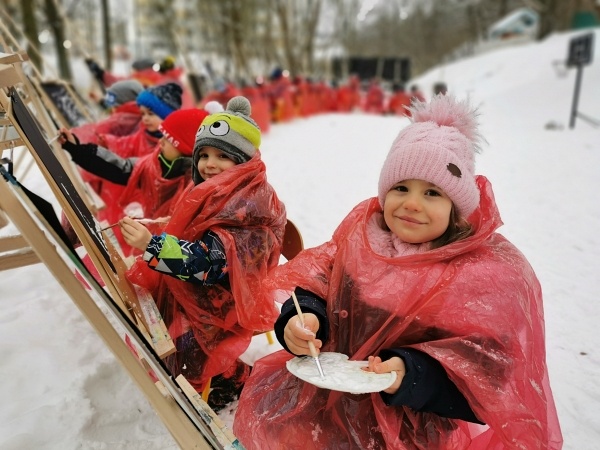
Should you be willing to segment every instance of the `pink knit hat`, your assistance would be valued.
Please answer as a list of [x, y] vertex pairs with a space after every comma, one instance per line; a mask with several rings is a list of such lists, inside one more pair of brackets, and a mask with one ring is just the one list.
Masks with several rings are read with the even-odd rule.
[[379, 180], [378, 192], [379, 202], [383, 206], [386, 195], [394, 184], [409, 179], [421, 179], [432, 183], [444, 190], [458, 210], [459, 215], [466, 218], [476, 209], [479, 203], [479, 191], [475, 182], [474, 167], [474, 154], [480, 151], [480, 143], [482, 139], [477, 129], [476, 110], [470, 107], [467, 101], [459, 102], [451, 95], [440, 95], [433, 97], [430, 103], [417, 102], [410, 108], [412, 115], [411, 119], [412, 123], [401, 131], [393, 143], [383, 166]]

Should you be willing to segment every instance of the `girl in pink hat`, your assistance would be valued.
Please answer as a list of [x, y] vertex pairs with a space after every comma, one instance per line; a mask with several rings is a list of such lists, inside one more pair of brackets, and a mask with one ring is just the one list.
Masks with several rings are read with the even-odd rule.
[[[259, 449], [560, 449], [562, 438], [548, 378], [545, 351], [542, 294], [536, 275], [522, 253], [496, 231], [502, 224], [488, 179], [474, 174], [474, 157], [480, 143], [475, 110], [450, 96], [436, 96], [430, 104], [417, 103], [411, 108], [412, 122], [395, 139], [381, 171], [377, 196], [359, 203], [340, 224], [329, 242], [303, 252], [271, 274], [267, 284], [273, 290], [295, 291], [304, 316], [303, 328], [291, 299], [284, 303], [274, 331], [285, 349], [258, 360], [242, 392], [233, 431], [247, 449]], [[384, 391], [367, 394], [350, 394], [347, 389], [328, 390], [300, 380], [286, 369], [286, 362], [296, 355], [309, 355], [309, 340], [321, 352], [339, 352], [353, 360], [369, 362], [365, 370], [378, 373], [396, 372], [395, 382]]]

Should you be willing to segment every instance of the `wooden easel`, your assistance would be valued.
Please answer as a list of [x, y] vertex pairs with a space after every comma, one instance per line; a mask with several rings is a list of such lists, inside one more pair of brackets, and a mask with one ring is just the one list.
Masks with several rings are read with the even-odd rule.
[[[30, 63], [31, 75], [27, 76], [21, 64], [28, 62], [29, 58], [25, 50], [19, 48], [18, 42], [5, 25], [0, 19], [0, 45], [5, 53], [0, 53], [0, 64], [11, 65], [14, 70], [12, 74], [5, 70], [1, 77], [13, 77], [16, 72], [16, 78], [11, 80], [6, 79], [4, 84], [17, 87], [24, 101], [30, 109], [49, 140], [57, 136], [59, 127], [70, 128], [69, 124], [42, 86], [42, 76], [35, 66]], [[98, 201], [91, 188], [82, 179], [78, 169], [62, 151], [58, 142], [53, 141], [52, 146], [55, 150], [56, 155], [69, 173], [70, 177], [76, 181], [76, 188], [90, 210], [95, 213], [104, 206]], [[21, 180], [33, 163], [30, 158], [29, 164], [23, 172]], [[78, 98], [69, 86], [69, 91], [73, 98]], [[77, 105], [82, 111], [88, 112], [84, 105]], [[2, 9], [3, 17], [11, 20]], [[12, 50], [11, 45], [17, 48], [16, 52]], [[20, 159], [14, 163], [19, 166]], [[91, 120], [91, 116], [87, 115], [86, 119]]]
[[[80, 193], [65, 167], [56, 156], [57, 153], [62, 154], [62, 150], [57, 152], [51, 150], [35, 119], [25, 107], [15, 87], [8, 88], [13, 99], [8, 98], [4, 93], [0, 94], [0, 100], [9, 120], [10, 124], [30, 150], [31, 155], [59, 201], [64, 212], [87, 252], [112, 296], [124, 307], [124, 312], [129, 313], [132, 319], [141, 324], [141, 328], [146, 330], [148, 338], [153, 344], [161, 357], [167, 356], [176, 350], [161, 319], [150, 321], [141, 306], [135, 290], [125, 277], [126, 267], [116, 250], [111, 246], [109, 241], [97, 231], [97, 222]], [[0, 66], [0, 73], [9, 71], [10, 66]], [[23, 127], [29, 127], [29, 138], [25, 134]], [[12, 108], [20, 108], [19, 114], [15, 114]]]
[[[106, 285], [108, 292], [98, 283], [73, 252], [57, 234], [25, 193], [21, 185], [4, 166], [11, 167], [11, 159], [3, 159], [0, 169], [0, 218], [3, 223], [12, 222], [21, 234], [0, 240], [0, 259], [3, 268], [19, 267], [41, 261], [45, 264], [146, 396], [177, 442], [184, 449], [210, 449], [243, 448], [232, 435], [217, 431], [214, 427], [215, 415], [206, 414], [212, 410], [196, 395], [191, 396], [184, 380], [175, 381], [143, 332], [135, 306], [127, 308], [123, 305], [135, 305], [135, 293], [122, 274], [122, 262], [115, 251], [99, 245], [90, 233], [89, 224], [81, 220], [87, 217], [74, 210], [76, 206], [86, 207], [75, 189], [65, 190], [65, 185], [72, 182], [66, 173], [59, 170], [60, 162], [53, 156], [43, 135], [18, 94], [16, 87], [19, 77], [13, 66], [0, 64], [0, 116], [5, 127], [9, 127], [18, 134], [22, 146], [30, 152], [79, 237]], [[138, 356], [134, 354], [99, 307], [97, 301], [103, 302], [125, 330], [129, 338], [135, 342]], [[148, 374], [149, 369], [159, 379], [156, 384]], [[81, 275], [87, 283], [87, 288], [75, 274]], [[58, 182], [54, 177], [58, 174], [62, 177]]]
[[[210, 438], [211, 434], [199, 417], [194, 421], [190, 419], [190, 407], [187, 411], [180, 406], [188, 400], [181, 398], [177, 400], [170, 395], [164, 396], [148, 375], [147, 370], [125, 344], [106, 316], [99, 308], [90, 291], [84, 287], [74, 274], [72, 268], [59, 251], [65, 249], [41, 218], [36, 217], [33, 209], [26, 199], [19, 195], [19, 187], [2, 178], [0, 182], [0, 208], [20, 231], [21, 235], [13, 237], [20, 246], [26, 243], [30, 245], [41, 262], [45, 264], [83, 314], [95, 329], [145, 395], [159, 415], [175, 439], [182, 448], [201, 449], [219, 448], [206, 441], [206, 435]], [[90, 285], [95, 286], [93, 293], [109, 302], [105, 291], [88, 274], [86, 278]], [[169, 378], [156, 366], [154, 373], [163, 376], [163, 385], [169, 385]], [[134, 335], [135, 329], [129, 324], [128, 332]], [[145, 361], [153, 361], [152, 356], [148, 354]], [[85, 273], [84, 267], [80, 266], [80, 270]]]

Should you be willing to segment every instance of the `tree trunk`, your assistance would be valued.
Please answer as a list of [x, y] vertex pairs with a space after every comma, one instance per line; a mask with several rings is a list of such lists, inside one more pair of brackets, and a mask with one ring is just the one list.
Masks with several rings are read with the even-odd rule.
[[34, 0], [23, 0], [20, 2], [23, 21], [23, 25], [24, 33], [30, 43], [27, 44], [26, 50], [30, 60], [35, 67], [43, 74], [43, 64], [40, 56], [36, 49], [32, 50], [32, 43], [37, 45], [38, 41], [38, 33], [37, 22], [35, 16]]
[[287, 65], [291, 73], [297, 74], [298, 66], [296, 58], [293, 49], [290, 25], [288, 18], [288, 10], [287, 5], [284, 5], [282, 0], [277, 0], [275, 5], [276, 9], [276, 13], [279, 20], [281, 39], [283, 43], [283, 48], [286, 59]]
[[112, 70], [112, 64], [113, 60], [112, 55], [112, 43], [111, 34], [110, 19], [109, 4], [109, 0], [102, 0], [101, 5], [102, 9], [102, 21], [103, 37], [104, 51], [105, 67], [108, 71]]
[[312, 2], [308, 1], [308, 11], [306, 27], [306, 39], [302, 59], [304, 62], [304, 67], [309, 73], [313, 73], [315, 69], [314, 64], [314, 54], [315, 38], [319, 21], [321, 8], [321, 0], [315, 0]]
[[59, 74], [61, 78], [67, 81], [72, 81], [72, 74], [66, 49], [64, 45], [65, 39], [64, 30], [65, 26], [64, 22], [57, 9], [57, 6], [54, 0], [45, 0], [45, 10], [48, 22], [53, 34], [57, 56], [57, 62]]

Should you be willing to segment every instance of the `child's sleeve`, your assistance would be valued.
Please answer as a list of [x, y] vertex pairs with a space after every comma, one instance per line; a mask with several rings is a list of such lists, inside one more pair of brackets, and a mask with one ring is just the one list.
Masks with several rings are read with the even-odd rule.
[[151, 269], [187, 282], [203, 285], [212, 285], [228, 279], [228, 269], [224, 245], [217, 235], [209, 230], [198, 240], [192, 242], [184, 240], [180, 240], [176, 237], [165, 233], [153, 236], [144, 254], [143, 258]]
[[[301, 288], [296, 288], [295, 292], [298, 302], [303, 313], [308, 312], [315, 314], [319, 321], [319, 329], [316, 334], [316, 338], [321, 340], [324, 344], [328, 341], [329, 327], [325, 301], [314, 294]], [[297, 315], [296, 308], [291, 297], [282, 306], [281, 313], [274, 326], [275, 333], [278, 340], [285, 350], [291, 353], [287, 347], [284, 338], [284, 330], [287, 323], [293, 316]]]
[[444, 417], [464, 420], [469, 422], [482, 423], [476, 416], [464, 396], [450, 379], [443, 367], [437, 360], [425, 353], [411, 348], [383, 349], [379, 355], [384, 361], [396, 356], [402, 358], [406, 367], [406, 373], [398, 390], [394, 395], [381, 392], [382, 398], [387, 405], [396, 406], [407, 406], [416, 411], [425, 412], [432, 412]]
[[85, 144], [81, 144], [77, 138], [77, 145], [67, 141], [62, 147], [68, 152], [72, 159], [78, 166], [91, 173], [116, 184], [126, 185], [130, 177], [137, 158], [121, 158], [116, 154], [105, 148], [91, 143]]

